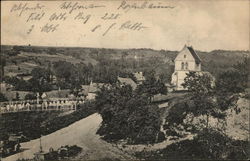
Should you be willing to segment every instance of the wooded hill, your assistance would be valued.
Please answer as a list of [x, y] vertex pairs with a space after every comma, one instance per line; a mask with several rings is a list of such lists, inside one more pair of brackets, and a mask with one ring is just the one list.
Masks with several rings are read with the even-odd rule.
[[[99, 71], [100, 78], [103, 73], [108, 73], [113, 70], [122, 71], [128, 73], [139, 71], [146, 72], [150, 70], [154, 70], [157, 76], [161, 77], [164, 82], [169, 82], [174, 68], [174, 64], [173, 61], [179, 51], [158, 50], [146, 49], [147, 48], [139, 49], [117, 49], [95, 48], [66, 47], [19, 46], [13, 46], [1, 45], [1, 69], [4, 65], [4, 76], [15, 76], [18, 74], [30, 74], [32, 70], [37, 67], [42, 67], [47, 68], [55, 62], [62, 61], [68, 62], [74, 65], [81, 64], [94, 68], [93, 66], [100, 66]], [[208, 52], [196, 51], [202, 60], [202, 70], [208, 71], [215, 76], [220, 72], [230, 67], [240, 61], [242, 61], [245, 56], [250, 55], [249, 51], [237, 51], [215, 50], [214, 51]], [[103, 81], [98, 79], [94, 81]]]

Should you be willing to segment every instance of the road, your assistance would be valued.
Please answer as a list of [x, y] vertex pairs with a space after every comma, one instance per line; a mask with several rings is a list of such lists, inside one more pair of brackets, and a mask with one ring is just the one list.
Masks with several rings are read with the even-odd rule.
[[[42, 137], [42, 146], [44, 151], [48, 151], [50, 147], [57, 149], [62, 146], [67, 145], [77, 145], [83, 148], [82, 153], [77, 156], [76, 159], [85, 160], [96, 160], [104, 158], [116, 158], [128, 160], [129, 159], [134, 159], [130, 155], [126, 154], [122, 151], [113, 145], [102, 140], [99, 135], [96, 135], [96, 132], [102, 122], [102, 118], [99, 114], [95, 113], [86, 118], [76, 122], [65, 128], [59, 130], [51, 134]], [[39, 139], [35, 139], [25, 143], [21, 143], [21, 147], [26, 150], [22, 152], [8, 157], [3, 159], [3, 161], [15, 161], [22, 158], [28, 159], [33, 158], [35, 152], [38, 152], [40, 144]]]

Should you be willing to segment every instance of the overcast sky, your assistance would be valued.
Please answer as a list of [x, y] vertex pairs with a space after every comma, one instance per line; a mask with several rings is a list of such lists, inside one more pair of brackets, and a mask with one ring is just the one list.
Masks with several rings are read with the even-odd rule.
[[[44, 8], [33, 11], [26, 10], [19, 16], [20, 10], [10, 12], [14, 4], [19, 5], [19, 2], [1, 2], [1, 44], [12, 45], [23, 45], [60, 46], [95, 47], [112, 48], [146, 48], [174, 50], [180, 50], [187, 42], [196, 49], [206, 51], [210, 51], [216, 49], [241, 50], [249, 50], [249, 1], [233, 0], [221, 0], [217, 1], [213, 0], [202, 0], [198, 2], [190, 0], [176, 1], [153, 1], [154, 5], [161, 5], [173, 7], [174, 8], [154, 9], [132, 9], [128, 11], [117, 8], [121, 5], [122, 1], [111, 1], [107, 2], [101, 1], [96, 2], [92, 1], [78, 2], [79, 5], [88, 6], [93, 3], [96, 5], [105, 6], [100, 8], [76, 10], [71, 13], [67, 10], [60, 9], [61, 2], [55, 2], [42, 1], [38, 3]], [[63, 21], [49, 21], [50, 16], [54, 13], [63, 13], [66, 12], [67, 19]], [[139, 31], [125, 28], [120, 29], [123, 23], [128, 22], [132, 25], [136, 23], [140, 24], [145, 27]], [[42, 27], [47, 24], [51, 24], [58, 25], [56, 31], [47, 33], [41, 31]], [[45, 14], [40, 21], [36, 20], [32, 20], [26, 22], [29, 16], [32, 12]], [[84, 25], [84, 20], [74, 20], [77, 14], [82, 11], [84, 16], [90, 15], [89, 19]], [[111, 13], [120, 14], [117, 19], [107, 20], [100, 19], [107, 13], [110, 15]], [[28, 7], [36, 6], [37, 2], [27, 2]], [[32, 25], [34, 26], [33, 30], [27, 34]], [[139, 1], [136, 5], [140, 5], [145, 1]], [[129, 1], [125, 4], [132, 4], [135, 2]], [[93, 29], [99, 25], [97, 28], [94, 33]], [[111, 26], [110, 31], [106, 30]], [[22, 6], [26, 3], [22, 1]]]

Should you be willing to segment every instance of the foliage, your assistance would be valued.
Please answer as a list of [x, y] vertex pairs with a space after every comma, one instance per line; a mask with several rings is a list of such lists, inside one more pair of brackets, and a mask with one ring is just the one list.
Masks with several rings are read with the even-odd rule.
[[30, 91], [32, 89], [31, 84], [27, 81], [20, 79], [16, 77], [11, 77], [7, 76], [5, 77], [4, 78], [5, 82], [9, 84], [13, 85], [14, 89], [15, 90], [26, 91]]
[[24, 136], [25, 136], [29, 139], [34, 139], [38, 138], [42, 135], [46, 135], [56, 131], [62, 128], [66, 127], [75, 122], [92, 114], [96, 112], [96, 110], [93, 104], [87, 103], [79, 106], [77, 111], [74, 112], [66, 115], [58, 116], [62, 112], [56, 111], [34, 112], [27, 112], [9, 113], [3, 114], [0, 118], [0, 140], [1, 140], [7, 135], [12, 134], [16, 134], [22, 132]]
[[200, 132], [197, 136], [195, 136], [193, 140], [186, 140], [172, 144], [165, 148], [156, 152], [138, 153], [137, 156], [150, 160], [150, 159], [157, 160], [166, 160], [164, 159], [173, 160], [205, 160], [209, 159], [214, 160], [247, 160], [249, 155], [248, 145], [249, 145], [247, 141], [237, 141], [230, 138], [219, 132], [210, 129], [209, 131], [204, 131]]
[[[183, 86], [188, 89], [191, 95], [191, 98], [189, 102], [186, 102], [187, 107], [181, 112], [186, 114], [189, 113], [193, 114], [194, 116], [198, 116], [203, 115], [207, 116], [206, 121], [206, 128], [208, 128], [209, 121], [209, 117], [212, 116], [220, 119], [224, 119], [226, 115], [222, 112], [230, 108], [234, 108], [237, 110], [236, 104], [238, 99], [237, 93], [244, 90], [243, 83], [243, 79], [244, 80], [239, 71], [235, 70], [229, 70], [231, 71], [226, 71], [220, 74], [215, 85], [211, 75], [204, 73], [198, 73], [192, 72], [188, 73], [186, 78], [185, 78]], [[179, 117], [181, 120], [185, 115], [183, 117]], [[178, 122], [181, 123], [180, 119]]]
[[16, 96], [14, 100], [16, 101], [20, 100], [20, 97], [18, 92], [16, 92]]
[[6, 59], [1, 53], [0, 58], [0, 76], [1, 76], [0, 80], [1, 82], [4, 75], [4, 68], [6, 65]]
[[227, 70], [223, 72], [220, 74], [219, 75], [218, 81], [216, 82], [217, 90], [222, 93], [232, 93], [230, 94], [236, 93], [243, 92], [246, 87], [246, 82], [245, 82], [247, 79], [239, 70], [232, 68], [229, 70]]
[[167, 89], [163, 82], [162, 83], [160, 79], [157, 80], [155, 77], [155, 76], [154, 72], [150, 71], [152, 72], [146, 74], [146, 79], [142, 84], [137, 87], [136, 92], [136, 93], [140, 95], [144, 95], [150, 99], [150, 103], [152, 101], [152, 97], [155, 95], [160, 93], [161, 94], [165, 94], [167, 93]]
[[247, 87], [249, 71], [249, 67], [250, 63], [249, 64], [249, 59], [245, 58], [243, 62], [240, 62], [235, 65], [234, 64], [234, 68], [229, 69], [219, 74], [218, 81], [217, 79], [216, 86], [216, 92], [218, 105], [222, 110], [226, 110], [229, 107], [234, 107], [237, 113], [238, 110], [236, 104], [239, 97], [238, 93], [244, 92]]
[[188, 109], [189, 108], [187, 104], [185, 103], [187, 102], [183, 102], [179, 101], [181, 102], [176, 103], [173, 107], [169, 109], [168, 114], [168, 116], [166, 118], [166, 123], [165, 125], [168, 129], [170, 125], [179, 124], [183, 123], [183, 120], [186, 118]]
[[32, 78], [28, 81], [30, 84], [33, 92], [39, 92], [50, 91], [52, 88], [50, 82], [50, 78], [51, 72], [50, 74], [49, 70], [43, 68], [37, 67], [39, 68], [34, 68], [31, 72]]
[[8, 100], [4, 94], [0, 92], [0, 102], [3, 102], [8, 101]]
[[189, 106], [188, 112], [192, 113], [195, 116], [206, 115], [207, 117], [207, 126], [205, 127], [208, 127], [209, 120], [209, 116], [211, 115], [216, 116], [217, 112], [219, 112], [216, 108], [216, 103], [214, 95], [214, 91], [213, 80], [212, 76], [206, 73], [201, 73], [192, 72], [188, 73], [184, 80], [183, 87], [188, 89], [191, 93], [194, 106]]
[[[68, 145], [64, 145], [66, 146], [62, 146], [58, 149], [56, 150], [55, 151], [52, 147], [49, 152], [45, 153], [45, 160], [48, 161], [61, 161], [66, 159], [67, 160], [72, 158], [73, 157], [74, 157], [82, 151], [82, 148], [77, 146], [77, 145], [70, 146]], [[15, 161], [37, 161], [37, 158], [32, 158], [34, 159], [19, 159]]]
[[212, 76], [206, 73], [190, 72], [186, 74], [187, 75], [184, 80], [183, 87], [188, 89], [194, 96], [205, 95], [211, 95], [213, 92], [213, 80]]
[[237, 109], [238, 92], [242, 92], [244, 89], [244, 79], [240, 71], [234, 69], [232, 70], [228, 70], [219, 74], [218, 78], [215, 85], [213, 83], [213, 78], [209, 75], [203, 74], [199, 74], [192, 72], [188, 73], [185, 80], [184, 87], [188, 89], [190, 93], [186, 100], [181, 100], [177, 103], [173, 104], [170, 110], [166, 119], [166, 123], [165, 127], [169, 128], [174, 125], [179, 124], [183, 124], [183, 120], [187, 117], [187, 114], [190, 114], [195, 117], [202, 115], [208, 116], [204, 119], [204, 123], [206, 123], [206, 132], [208, 129], [209, 117], [212, 116], [219, 119], [224, 119], [226, 115], [225, 111], [230, 108], [235, 108], [236, 112], [240, 110]]
[[70, 114], [58, 117], [54, 117], [54, 118], [47, 121], [41, 123], [41, 131], [43, 135], [49, 134], [55, 131], [68, 126], [73, 123], [94, 113], [96, 112], [96, 108], [95, 108], [94, 104], [90, 103], [86, 103], [81, 105], [78, 107], [78, 110]]
[[131, 86], [127, 85], [121, 87], [117, 85], [113, 85], [112, 87], [107, 88], [103, 87], [101, 91], [97, 93], [96, 102], [97, 108], [103, 119], [102, 125], [98, 131], [98, 133], [104, 136], [104, 139], [111, 141], [116, 141], [122, 139], [126, 139], [130, 144], [137, 143], [145, 143], [147, 142], [152, 143], [159, 140], [156, 139], [159, 134], [160, 126], [161, 121], [159, 117], [159, 108], [155, 105], [150, 105], [146, 96], [140, 95], [134, 93]]
[[29, 93], [25, 95], [25, 100], [33, 100], [37, 98], [36, 94], [34, 93]]
[[242, 85], [243, 86], [246, 88], [247, 88], [249, 81], [250, 69], [249, 71], [250, 67], [250, 57], [245, 57], [243, 61], [241, 62], [239, 62], [233, 66], [233, 67], [239, 71], [242, 78], [241, 77]]

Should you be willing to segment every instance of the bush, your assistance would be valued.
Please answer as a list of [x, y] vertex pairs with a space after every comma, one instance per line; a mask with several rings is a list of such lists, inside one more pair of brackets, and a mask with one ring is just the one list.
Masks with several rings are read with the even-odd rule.
[[172, 125], [175, 124], [180, 124], [184, 122], [182, 121], [186, 118], [188, 109], [188, 105], [184, 102], [180, 102], [176, 103], [172, 108], [169, 109], [168, 117], [167, 115], [166, 120], [167, 125], [164, 127], [168, 128], [167, 127]]
[[0, 92], [0, 102], [3, 102], [8, 101], [8, 100], [3, 93]]
[[[148, 99], [140, 95], [133, 93], [131, 86], [125, 86], [121, 87], [117, 86], [114, 86], [109, 89], [103, 89], [97, 95], [96, 99], [98, 110], [102, 117], [103, 121], [101, 126], [97, 132], [98, 134], [102, 135], [105, 140], [110, 141], [117, 141], [121, 139], [127, 140], [129, 144], [148, 143], [153, 143], [161, 141], [163, 137], [160, 133], [161, 118], [160, 117], [160, 110], [158, 106], [149, 104]], [[160, 134], [160, 139], [158, 138]]]
[[158, 138], [157, 142], [161, 142], [165, 140], [166, 138], [165, 139], [165, 134], [163, 132], [159, 132], [158, 134]]
[[25, 95], [25, 100], [33, 100], [37, 98], [37, 96], [33, 93], [27, 93], [29, 94]]
[[72, 113], [67, 115], [60, 116], [58, 115], [62, 112], [57, 111], [35, 112], [27, 112], [9, 113], [3, 114], [0, 118], [0, 140], [4, 139], [8, 134], [13, 133], [18, 134], [16, 133], [22, 132], [24, 136], [25, 136], [29, 139], [34, 139], [38, 138], [42, 135], [46, 135], [56, 131], [69, 125], [96, 112], [96, 111], [95, 107], [91, 104], [86, 103], [88, 104], [81, 105], [78, 110]]
[[150, 154], [138, 153], [136, 154], [144, 159], [165, 160], [165, 159], [172, 160], [202, 160], [206, 159], [217, 160], [247, 160], [249, 155], [248, 142], [244, 141], [234, 140], [217, 131], [211, 130], [207, 131], [205, 130], [200, 133], [192, 140], [186, 140], [176, 143], [170, 145], [164, 149], [157, 152], [151, 152]]

